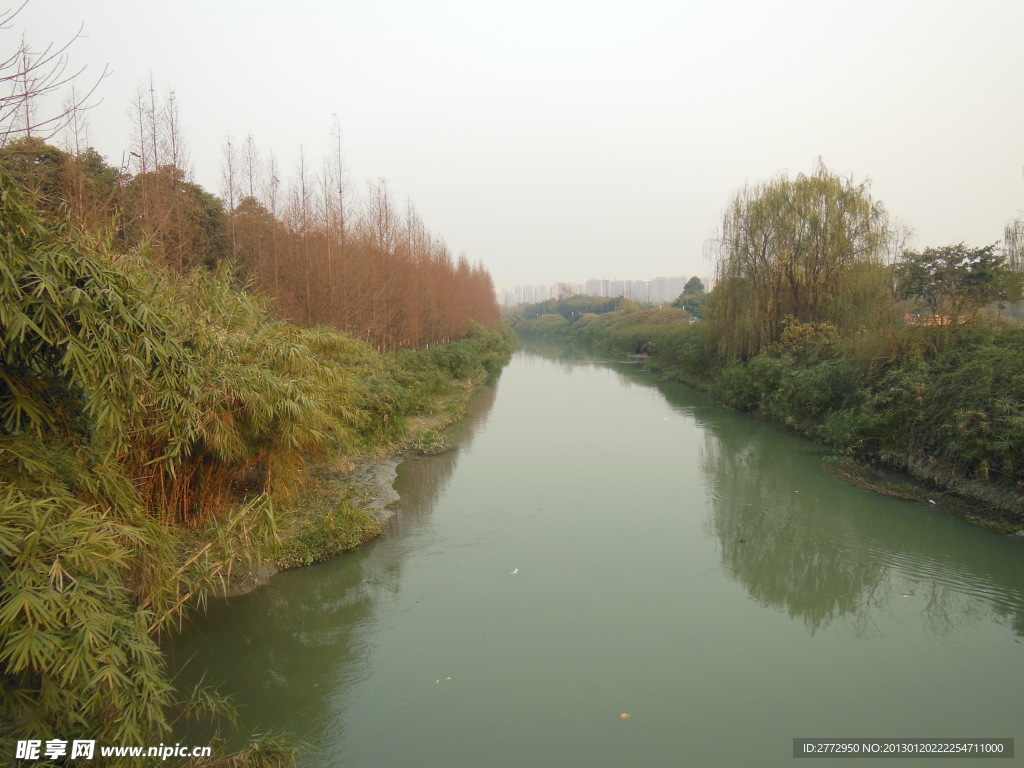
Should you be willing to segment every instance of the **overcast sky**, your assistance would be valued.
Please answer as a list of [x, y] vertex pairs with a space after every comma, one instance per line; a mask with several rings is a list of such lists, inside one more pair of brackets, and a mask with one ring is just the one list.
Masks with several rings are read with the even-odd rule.
[[792, 0], [709, 2], [517, 0], [280, 2], [193, 0], [165, 3], [118, 0], [31, 0], [12, 30], [0, 32], [2, 59], [23, 33], [35, 48], [70, 39], [82, 23], [85, 36], [70, 48], [71, 63], [96, 76], [108, 64], [113, 73], [99, 86], [103, 102], [89, 114], [93, 145], [117, 165], [130, 142], [129, 103], [139, 84], [152, 76], [160, 89], [174, 89], [197, 181], [219, 195], [222, 144], [229, 131], [240, 142], [250, 130], [264, 153], [272, 148], [285, 169], [293, 169], [300, 144], [313, 159], [329, 153], [333, 114], [338, 116], [351, 189], [361, 195], [368, 181], [384, 177], [399, 203], [410, 197], [425, 221], [452, 249], [486, 265], [498, 285], [710, 273], [704, 245], [719, 227], [722, 210], [739, 188], [782, 173], [810, 172], [819, 155], [831, 170], [872, 182], [872, 195], [915, 231], [913, 245], [987, 244], [1000, 239], [1004, 225], [1024, 208], [1024, 58], [1020, 42], [1024, 13], [1022, 0], [803, 2]]

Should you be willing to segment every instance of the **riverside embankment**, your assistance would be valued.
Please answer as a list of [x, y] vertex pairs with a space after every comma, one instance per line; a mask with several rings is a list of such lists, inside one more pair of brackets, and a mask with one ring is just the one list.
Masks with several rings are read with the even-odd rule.
[[[286, 510], [273, 540], [261, 542], [242, 555], [239, 562], [225, 574], [219, 596], [232, 597], [252, 592], [283, 571], [320, 563], [382, 536], [400, 498], [394, 487], [398, 467], [406, 457], [421, 455], [438, 455], [452, 448], [441, 432], [465, 417], [472, 400], [481, 395], [481, 390], [493, 385], [493, 375], [453, 382], [448, 395], [433, 403], [427, 414], [407, 418], [401, 440], [369, 446], [357, 455], [337, 456], [311, 467], [306, 489]], [[205, 546], [201, 536], [195, 546]]]

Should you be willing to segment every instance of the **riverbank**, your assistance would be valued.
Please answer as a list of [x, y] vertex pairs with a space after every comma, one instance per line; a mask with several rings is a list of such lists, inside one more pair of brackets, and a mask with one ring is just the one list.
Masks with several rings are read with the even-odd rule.
[[[485, 376], [457, 383], [452, 392], [435, 405], [434, 413], [408, 418], [403, 438], [355, 455], [339, 456], [309, 468], [311, 477], [301, 496], [283, 511], [284, 524], [277, 529], [277, 540], [264, 543], [240, 556], [243, 562], [224, 576], [220, 596], [233, 597], [250, 593], [263, 586], [280, 572], [323, 562], [350, 551], [383, 535], [399, 497], [393, 486], [399, 464], [409, 455], [440, 452], [449, 448], [440, 433], [465, 416], [471, 399], [486, 383]], [[188, 556], [203, 544], [198, 540]]]
[[[598, 315], [584, 315], [571, 321], [552, 315], [518, 323], [515, 330], [525, 339], [573, 341], [625, 356], [641, 347], [649, 351], [648, 368], [713, 394], [719, 403], [777, 424], [833, 449], [837, 456], [862, 468], [846, 477], [869, 477], [876, 470], [897, 471], [955, 515], [1005, 534], [1024, 531], [1024, 380], [1017, 373], [1024, 368], [1024, 330], [985, 324], [954, 329], [893, 324], [885, 338], [864, 334], [841, 339], [829, 324], [794, 324], [778, 344], [746, 361], [722, 362], [711, 351], [706, 324], [692, 321], [680, 309], [625, 309]], [[871, 481], [861, 485], [874, 490], [885, 486]]]
[[[317, 468], [376, 454], [408, 438], [410, 422], [442, 412], [469, 383], [500, 372], [516, 342], [502, 323], [486, 326], [431, 305], [446, 325], [429, 346], [400, 349], [397, 338], [374, 346], [369, 328], [355, 337], [334, 327], [301, 325], [282, 318], [265, 295], [242, 289], [228, 268], [179, 271], [153, 262], [148, 251], [110, 253], [105, 238], [42, 214], [20, 199], [17, 189], [1, 183], [0, 216], [8, 233], [0, 286], [0, 333], [5, 336], [0, 439], [0, 624], [0, 683], [8, 705], [0, 719], [0, 750], [13, 754], [13, 739], [46, 739], [77, 732], [107, 743], [156, 743], [176, 718], [229, 716], [231, 709], [208, 690], [180, 690], [167, 678], [158, 639], [179, 627], [186, 614], [250, 572], [252, 583], [266, 577], [274, 558], [305, 563], [376, 535], [370, 519], [352, 500], [321, 493]], [[308, 528], [301, 522], [302, 500], [314, 513]]]

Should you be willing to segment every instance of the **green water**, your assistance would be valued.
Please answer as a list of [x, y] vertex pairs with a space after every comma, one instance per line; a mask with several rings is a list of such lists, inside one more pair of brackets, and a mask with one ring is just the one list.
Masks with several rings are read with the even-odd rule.
[[[337, 561], [281, 575], [260, 592], [218, 605], [174, 642], [171, 656], [186, 685], [204, 676], [240, 703], [246, 728], [286, 728], [309, 744], [302, 766], [783, 766], [821, 764], [792, 758], [793, 737], [1022, 737], [1024, 674], [1024, 542], [970, 526], [935, 506], [898, 501], [858, 490], [823, 472], [820, 450], [775, 428], [721, 409], [692, 389], [659, 381], [634, 366], [520, 352], [451, 436], [458, 449], [440, 457], [410, 459], [401, 464], [395, 486], [403, 498], [387, 537]], [[886, 760], [883, 765], [973, 765], [978, 759]], [[875, 765], [878, 760], [854, 759], [840, 765]], [[1015, 760], [984, 760], [992, 768]]]

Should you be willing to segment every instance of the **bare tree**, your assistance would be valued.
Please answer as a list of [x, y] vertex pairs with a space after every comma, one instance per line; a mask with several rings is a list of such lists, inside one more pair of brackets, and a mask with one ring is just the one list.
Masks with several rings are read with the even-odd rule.
[[298, 254], [301, 261], [303, 320], [306, 325], [310, 324], [312, 312], [311, 259], [310, 247], [312, 218], [311, 214], [315, 205], [312, 195], [308, 167], [305, 156], [304, 147], [300, 145], [298, 162], [296, 168], [298, 176], [297, 183], [292, 192], [292, 209], [291, 213], [292, 227], [298, 238]]
[[332, 196], [333, 182], [329, 162], [324, 158], [321, 174], [322, 230], [325, 252], [326, 301], [324, 307], [326, 314], [322, 321], [334, 322], [334, 310], [336, 302], [334, 290], [335, 255], [333, 246], [335, 242], [334, 232], [335, 216]]
[[[276, 221], [279, 217], [278, 204], [279, 191], [281, 182], [279, 176], [279, 169], [275, 154], [271, 150], [267, 162], [267, 172], [265, 196], [270, 213]], [[279, 277], [279, 248], [276, 227], [273, 231], [271, 247], [272, 259], [272, 276], [270, 282], [274, 296], [280, 296]]]
[[333, 155], [331, 159], [331, 173], [333, 180], [333, 189], [329, 192], [325, 191], [325, 195], [333, 198], [333, 219], [328, 225], [329, 230], [328, 237], [337, 241], [339, 253], [337, 267], [338, 285], [340, 289], [336, 300], [337, 308], [336, 314], [339, 327], [347, 329], [351, 323], [350, 306], [348, 299], [349, 289], [349, 255], [347, 247], [347, 195], [346, 176], [342, 153], [341, 128], [338, 116], [333, 114], [332, 137], [334, 142]]
[[159, 170], [163, 145], [165, 142], [160, 140], [159, 135], [161, 126], [160, 111], [157, 106], [155, 91], [155, 85], [152, 72], [150, 72], [150, 77], [148, 95], [149, 99], [146, 105], [145, 119], [146, 123], [144, 130], [148, 130], [150, 148], [152, 155], [152, 165], [154, 170]]
[[[40, 100], [47, 96], [55, 95], [78, 80], [85, 71], [84, 66], [76, 70], [71, 68], [68, 52], [72, 44], [83, 35], [81, 26], [77, 33], [63, 45], [51, 44], [41, 50], [33, 49], [23, 37], [9, 49], [8, 55], [0, 54], [0, 147], [13, 138], [36, 135], [45, 139], [51, 138], [69, 123], [77, 113], [94, 105], [90, 103], [100, 83], [110, 73], [107, 67], [90, 87], [84, 89], [56, 108], [54, 114], [40, 113]], [[9, 34], [17, 16], [27, 4], [27, 0], [13, 10], [0, 11], [0, 39]]]
[[237, 255], [237, 247], [235, 225], [236, 211], [238, 192], [238, 156], [232, 135], [228, 133], [222, 146], [222, 195], [227, 204], [227, 211], [229, 226], [230, 251], [233, 257]]
[[165, 148], [163, 155], [165, 162], [180, 170], [186, 179], [191, 180], [192, 176], [192, 170], [187, 141], [181, 125], [178, 111], [176, 95], [173, 89], [168, 88], [160, 114], [163, 137]]
[[63, 104], [63, 108], [69, 115], [63, 140], [65, 150], [75, 156], [81, 155], [91, 144], [89, 128], [87, 121], [81, 110], [75, 109], [75, 104], [79, 101], [79, 97], [76, 86], [73, 82]]
[[261, 176], [260, 171], [260, 155], [251, 131], [247, 134], [242, 153], [242, 163], [248, 196], [254, 200], [259, 200], [257, 193], [260, 183]]

